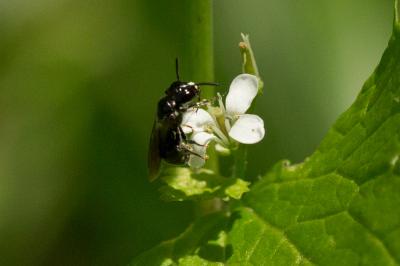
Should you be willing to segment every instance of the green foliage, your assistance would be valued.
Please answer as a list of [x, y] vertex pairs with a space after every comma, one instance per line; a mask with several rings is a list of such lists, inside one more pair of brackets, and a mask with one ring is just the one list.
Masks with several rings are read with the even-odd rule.
[[132, 265], [177, 265], [178, 262], [181, 265], [221, 265], [220, 261], [224, 261], [230, 253], [227, 254], [228, 247], [226, 241], [226, 237], [223, 232], [229, 229], [229, 222], [231, 218], [223, 214], [219, 213], [200, 218], [181, 235], [175, 239], [165, 242], [136, 258]]
[[286, 161], [279, 163], [259, 181], [251, 189], [243, 199], [243, 203], [228, 214], [216, 214], [201, 218], [184, 233], [176, 239], [163, 243], [135, 259], [133, 265], [260, 265], [261, 262], [268, 265], [400, 265], [400, 213], [398, 209], [400, 202], [400, 30], [397, 12], [393, 35], [378, 67], [365, 84], [355, 102], [335, 123], [317, 150], [301, 164], [291, 165]]
[[192, 172], [189, 168], [177, 167], [166, 167], [161, 174], [161, 179], [167, 184], [160, 188], [162, 199], [168, 201], [199, 200], [210, 199], [218, 197], [228, 200], [231, 198], [236, 199], [240, 199], [243, 193], [248, 192], [250, 183], [238, 178], [225, 178], [215, 174], [213, 171], [206, 169], [202, 169], [195, 173]]

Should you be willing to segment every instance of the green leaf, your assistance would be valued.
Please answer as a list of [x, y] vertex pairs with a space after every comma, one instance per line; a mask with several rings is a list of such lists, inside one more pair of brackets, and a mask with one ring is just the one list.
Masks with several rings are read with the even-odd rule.
[[244, 193], [249, 191], [248, 185], [249, 187], [250, 183], [241, 179], [237, 178], [229, 179], [230, 180], [232, 180], [224, 186], [224, 193], [229, 197], [236, 199], [241, 199], [241, 198], [243, 194]]
[[226, 244], [226, 233], [230, 228], [230, 217], [221, 213], [217, 213], [199, 219], [181, 235], [175, 239], [162, 243], [158, 246], [142, 254], [133, 261], [132, 266], [137, 265], [144, 265], [148, 266], [155, 265], [205, 265], [210, 266], [223, 265], [221, 262], [226, 260], [227, 256], [231, 256], [230, 248]]
[[400, 204], [400, 74], [400, 34], [397, 27], [376, 71], [366, 83], [354, 104], [336, 122], [316, 152], [302, 164], [291, 166], [286, 162], [281, 162], [259, 182], [254, 186], [244, 199], [244, 207], [239, 208], [240, 218], [236, 220], [229, 235], [229, 239], [233, 247], [233, 255], [227, 262], [244, 264], [248, 263], [256, 265], [261, 262], [271, 265], [400, 265], [400, 213], [397, 208]]
[[161, 174], [161, 179], [167, 184], [160, 188], [161, 196], [162, 200], [170, 201], [201, 200], [210, 199], [218, 197], [226, 200], [233, 199], [240, 199], [244, 193], [249, 191], [248, 187], [250, 183], [238, 178], [225, 178], [215, 174], [213, 171], [206, 169], [201, 169], [194, 173], [188, 168], [180, 167], [168, 167], [163, 170]]
[[231, 263], [252, 264], [256, 265], [261, 262], [271, 265], [400, 265], [400, 259], [400, 178], [400, 45], [400, 32], [397, 26], [380, 63], [373, 75], [368, 79], [354, 104], [335, 123], [315, 153], [302, 164], [292, 166], [286, 161], [279, 163], [260, 181], [254, 186], [244, 199], [244, 206], [238, 209], [241, 218], [236, 220], [228, 236], [233, 248], [233, 255], [227, 261]]
[[[164, 243], [138, 257], [135, 261], [136, 265], [160, 265], [159, 261], [169, 260], [174, 266], [188, 262], [194, 265], [217, 265], [221, 263], [230, 265], [400, 265], [400, 72], [400, 27], [398, 3], [396, 1], [396, 12], [393, 35], [378, 67], [365, 84], [355, 102], [345, 113], [340, 116], [316, 151], [301, 164], [291, 165], [286, 161], [282, 161], [253, 186], [250, 192], [245, 195], [242, 205], [236, 207], [229, 216], [215, 215], [201, 218], [181, 236], [175, 240]], [[217, 246], [220, 253], [208, 251], [206, 247], [211, 243], [223, 243]], [[222, 231], [225, 235], [225, 242], [216, 240]]]

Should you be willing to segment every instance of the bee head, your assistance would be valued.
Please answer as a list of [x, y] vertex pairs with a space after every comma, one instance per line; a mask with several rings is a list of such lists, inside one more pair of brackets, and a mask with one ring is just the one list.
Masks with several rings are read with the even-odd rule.
[[183, 104], [189, 102], [194, 99], [194, 98], [200, 94], [200, 86], [194, 82], [190, 82], [174, 81], [166, 91], [167, 95], [175, 100], [177, 104]]
[[218, 86], [218, 84], [217, 83], [207, 82], [196, 83], [192, 82], [185, 82], [180, 80], [179, 73], [178, 61], [177, 58], [175, 62], [176, 64], [176, 76], [177, 80], [173, 82], [170, 86], [165, 92], [171, 99], [175, 100], [176, 104], [180, 105], [191, 101], [196, 97], [200, 98], [200, 86], [203, 85], [214, 86]]

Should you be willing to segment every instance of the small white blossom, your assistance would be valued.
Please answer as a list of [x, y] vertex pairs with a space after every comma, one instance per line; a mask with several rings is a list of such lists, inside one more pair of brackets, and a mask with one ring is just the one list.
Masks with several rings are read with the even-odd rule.
[[258, 142], [264, 138], [265, 132], [263, 120], [259, 116], [252, 114], [243, 114], [238, 118], [234, 124], [229, 132], [229, 136], [239, 142], [245, 144], [253, 144]]
[[248, 74], [241, 74], [236, 77], [232, 82], [229, 89], [229, 92], [226, 98], [226, 110], [227, 114], [232, 115], [239, 115], [243, 114], [250, 108], [251, 104], [258, 92], [258, 79], [256, 76]]
[[262, 140], [265, 134], [264, 124], [263, 120], [259, 116], [252, 114], [246, 114], [258, 92], [258, 77], [248, 74], [240, 74], [232, 82], [224, 105], [221, 97], [219, 94], [219, 112], [216, 112], [214, 108], [209, 108], [208, 112], [202, 109], [190, 109], [183, 115], [182, 126], [185, 134], [191, 134], [189, 138], [193, 144], [193, 155], [191, 155], [188, 163], [191, 168], [201, 168], [204, 164], [207, 157], [206, 152], [207, 145], [212, 141], [217, 141], [217, 150], [226, 150], [234, 147], [236, 142], [247, 144], [253, 144]]

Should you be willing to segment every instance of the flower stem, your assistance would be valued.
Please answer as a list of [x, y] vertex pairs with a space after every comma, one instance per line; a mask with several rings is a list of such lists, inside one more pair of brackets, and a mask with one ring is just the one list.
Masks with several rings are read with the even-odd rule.
[[[242, 65], [242, 72], [254, 75], [259, 79], [259, 83], [258, 90], [259, 88], [259, 93], [260, 95], [263, 91], [264, 84], [259, 74], [258, 67], [255, 58], [254, 53], [251, 46], [249, 36], [250, 35], [241, 34], [243, 41], [239, 43], [239, 47], [242, 57], [243, 62]], [[252, 107], [254, 108], [254, 103]]]
[[[214, 82], [213, 40], [212, 0], [190, 0], [188, 1], [183, 1], [185, 8], [185, 19], [184, 21], [186, 28], [184, 39], [184, 67], [187, 71], [187, 75], [184, 76], [194, 82]], [[215, 154], [212, 153], [210, 148], [209, 157], [211, 158], [207, 161], [206, 168], [210, 169], [217, 173], [218, 171], [218, 161]], [[204, 86], [201, 89], [201, 97], [205, 99], [210, 99], [215, 96], [215, 91], [214, 87]]]
[[234, 161], [232, 171], [232, 177], [235, 178], [240, 178], [245, 180], [248, 179], [245, 175], [246, 170], [247, 166], [247, 147], [243, 144], [238, 147], [238, 148], [234, 153]]
[[[186, 1], [182, 1], [185, 6], [185, 19], [183, 22], [186, 26], [185, 36], [183, 36], [184, 40], [184, 67], [187, 71], [187, 76], [185, 75], [189, 80], [197, 82], [214, 82], [214, 76], [213, 43], [213, 23], [212, 0], [190, 0]], [[221, 201], [210, 200], [212, 201], [198, 202], [196, 206], [196, 215], [200, 216], [220, 210], [221, 206]], [[213, 171], [218, 175], [218, 159], [216, 154], [212, 149], [208, 149], [209, 159], [204, 167]], [[201, 89], [201, 97], [204, 99], [210, 99], [215, 96], [215, 89], [212, 87], [207, 87], [203, 86]]]

